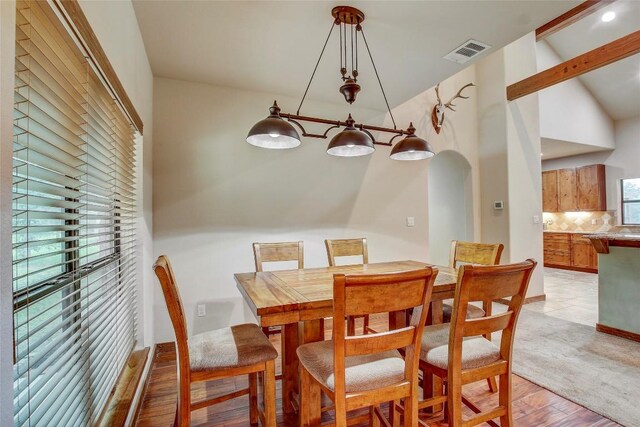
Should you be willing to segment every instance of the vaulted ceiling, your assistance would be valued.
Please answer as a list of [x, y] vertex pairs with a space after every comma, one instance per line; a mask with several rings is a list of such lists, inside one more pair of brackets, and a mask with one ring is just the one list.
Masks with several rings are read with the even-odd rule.
[[[154, 75], [158, 76], [301, 97], [332, 23], [330, 12], [333, 7], [345, 3], [333, 1], [146, 1], [134, 1], [134, 6]], [[495, 51], [575, 6], [579, 1], [370, 1], [348, 2], [349, 6], [359, 7], [365, 14], [364, 29], [392, 108], [461, 70], [471, 63], [461, 65], [442, 59], [446, 54], [469, 39], [476, 39], [492, 46], [488, 53]], [[340, 84], [337, 32], [335, 30], [308, 96], [313, 99], [334, 102], [344, 102], [338, 92]], [[361, 48], [359, 83], [364, 87], [356, 102], [360, 106], [384, 111], [385, 106], [366, 52]]]

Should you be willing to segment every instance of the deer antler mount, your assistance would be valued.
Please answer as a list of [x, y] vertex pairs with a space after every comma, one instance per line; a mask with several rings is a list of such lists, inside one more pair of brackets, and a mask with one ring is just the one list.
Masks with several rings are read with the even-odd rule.
[[432, 124], [437, 134], [439, 134], [442, 128], [444, 121], [444, 117], [446, 109], [450, 109], [450, 110], [455, 112], [453, 101], [458, 98], [464, 99], [468, 99], [470, 97], [462, 95], [462, 91], [466, 88], [472, 86], [476, 86], [472, 83], [468, 83], [461, 88], [448, 102], [444, 103], [442, 101], [439, 92], [439, 83], [435, 89], [438, 103], [434, 106], [431, 114]]

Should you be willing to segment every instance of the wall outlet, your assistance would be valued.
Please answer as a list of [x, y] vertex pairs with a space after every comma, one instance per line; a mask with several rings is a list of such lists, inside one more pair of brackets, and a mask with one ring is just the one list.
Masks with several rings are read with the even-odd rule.
[[198, 304], [197, 307], [197, 315], [198, 317], [202, 317], [206, 316], [206, 305], [204, 304]]
[[415, 225], [415, 217], [411, 217], [411, 216], [406, 218], [406, 223], [407, 227], [414, 227]]

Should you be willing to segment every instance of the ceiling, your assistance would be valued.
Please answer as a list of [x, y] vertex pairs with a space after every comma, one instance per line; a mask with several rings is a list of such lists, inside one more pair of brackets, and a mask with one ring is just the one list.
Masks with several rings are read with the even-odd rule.
[[[634, 0], [618, 0], [545, 39], [549, 44], [563, 60], [567, 60], [634, 32], [640, 30], [640, 1]], [[635, 55], [578, 77], [581, 81], [598, 101], [612, 119], [617, 120], [640, 116], [640, 54]], [[616, 12], [616, 18], [609, 22], [602, 22], [601, 16], [608, 11]]]
[[[334, 6], [344, 4], [360, 8], [366, 15], [363, 27], [390, 103], [394, 107], [468, 66], [471, 62], [461, 65], [442, 59], [447, 53], [472, 38], [491, 45], [493, 52], [577, 5], [579, 1], [373, 1], [347, 2], [325, 1], [166, 1], [134, 0], [134, 6], [153, 73], [157, 76], [301, 97], [332, 23], [330, 12]], [[344, 101], [338, 91], [340, 84], [338, 46], [338, 34], [335, 30], [308, 96], [312, 99], [339, 103]], [[379, 87], [365, 50], [361, 48], [359, 82], [363, 88], [355, 105], [382, 111], [386, 109]], [[292, 112], [296, 106], [288, 105], [282, 109]]]

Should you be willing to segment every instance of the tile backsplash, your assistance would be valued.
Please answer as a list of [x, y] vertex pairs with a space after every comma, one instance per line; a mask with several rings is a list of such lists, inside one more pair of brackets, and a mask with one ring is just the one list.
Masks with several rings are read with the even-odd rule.
[[595, 212], [573, 212], [555, 213], [543, 212], [543, 218], [547, 231], [567, 231], [590, 232], [607, 232], [617, 224], [616, 211], [597, 211]]

